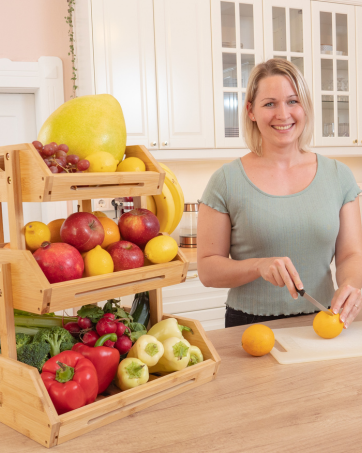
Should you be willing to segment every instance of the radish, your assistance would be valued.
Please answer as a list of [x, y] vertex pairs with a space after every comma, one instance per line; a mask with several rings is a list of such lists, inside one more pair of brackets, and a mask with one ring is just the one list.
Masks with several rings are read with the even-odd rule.
[[117, 330], [117, 323], [107, 318], [103, 317], [98, 322], [96, 326], [97, 333], [101, 336], [102, 336], [109, 333], [115, 333]]
[[116, 342], [114, 346], [120, 353], [121, 354], [125, 354], [130, 350], [132, 346], [132, 342], [128, 336], [124, 335], [120, 337], [119, 337]]
[[115, 320], [115, 314], [111, 313], [106, 313], [102, 316], [105, 318], [107, 318], [111, 320]]
[[70, 322], [66, 324], [65, 323], [64, 328], [70, 332], [73, 337], [78, 338], [80, 333], [81, 329], [77, 322]]
[[116, 333], [117, 337], [121, 337], [125, 332], [126, 330], [126, 326], [121, 322], [117, 322], [117, 328]]
[[95, 347], [94, 346], [99, 337], [99, 335], [94, 331], [89, 331], [85, 333], [82, 338], [82, 342], [86, 345], [91, 347]]
[[83, 330], [87, 329], [92, 328], [93, 324], [91, 320], [90, 319], [86, 317], [82, 318], [83, 317], [78, 317], [78, 321], [77, 322], [81, 329]]
[[115, 342], [110, 341], [112, 340], [109, 340], [105, 341], [105, 342], [103, 346], [110, 347], [110, 348], [114, 348]]

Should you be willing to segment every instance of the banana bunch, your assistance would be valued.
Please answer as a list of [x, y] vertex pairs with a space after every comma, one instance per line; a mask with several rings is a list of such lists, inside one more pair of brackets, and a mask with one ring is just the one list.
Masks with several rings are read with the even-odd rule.
[[147, 208], [156, 215], [160, 223], [160, 231], [170, 234], [176, 229], [182, 217], [184, 206], [184, 196], [180, 184], [179, 184], [175, 175], [167, 166], [162, 163], [159, 163], [160, 165], [166, 173], [163, 189], [161, 194], [152, 196], [147, 196]]

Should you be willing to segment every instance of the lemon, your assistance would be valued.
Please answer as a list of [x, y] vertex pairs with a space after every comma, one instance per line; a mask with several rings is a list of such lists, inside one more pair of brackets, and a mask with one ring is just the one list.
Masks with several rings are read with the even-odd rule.
[[178, 250], [178, 246], [176, 241], [172, 237], [168, 236], [156, 236], [156, 237], [147, 242], [144, 252], [145, 256], [151, 263], [158, 264], [170, 262], [177, 254]]
[[35, 222], [30, 222], [25, 225], [25, 240], [27, 249], [34, 252], [40, 247], [42, 243], [46, 241], [50, 241], [51, 237], [51, 232], [48, 226], [44, 223], [37, 221], [33, 221]]
[[146, 171], [146, 167], [143, 161], [140, 159], [136, 157], [128, 157], [118, 164], [116, 172], [135, 172]]
[[91, 163], [87, 171], [90, 172], [112, 172], [116, 171], [117, 166], [118, 162], [112, 154], [105, 152], [100, 151], [90, 155], [85, 158]]
[[107, 217], [107, 215], [100, 211], [93, 211], [92, 214], [99, 218], [106, 217]]
[[98, 244], [95, 248], [87, 252], [84, 258], [85, 272], [86, 277], [112, 273], [114, 269], [114, 264], [111, 255]]

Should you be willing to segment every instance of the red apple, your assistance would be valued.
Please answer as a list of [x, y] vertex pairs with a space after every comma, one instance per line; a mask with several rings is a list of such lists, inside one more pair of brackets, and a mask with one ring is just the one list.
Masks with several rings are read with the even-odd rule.
[[111, 244], [106, 249], [110, 254], [114, 263], [114, 272], [118, 271], [137, 268], [142, 267], [144, 263], [144, 255], [141, 249], [137, 245], [132, 243], [128, 241], [118, 241]]
[[33, 255], [50, 283], [56, 283], [81, 278], [84, 270], [84, 262], [82, 257], [78, 250], [69, 244], [63, 243], [57, 243], [43, 242], [40, 248], [35, 251]]
[[160, 224], [156, 216], [150, 210], [137, 208], [130, 211], [122, 215], [121, 216], [118, 223], [122, 239], [132, 242], [142, 248], [144, 248], [148, 241], [157, 236], [160, 230]]
[[78, 212], [70, 215], [64, 222], [60, 230], [60, 234], [62, 241], [71, 245], [81, 252], [86, 252], [92, 249], [98, 245], [101, 245], [105, 237], [104, 229], [97, 217], [90, 213], [86, 212]]

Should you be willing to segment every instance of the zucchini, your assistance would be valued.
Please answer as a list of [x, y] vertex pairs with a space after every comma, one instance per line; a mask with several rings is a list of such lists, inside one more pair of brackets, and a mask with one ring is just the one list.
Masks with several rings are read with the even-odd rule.
[[150, 314], [149, 295], [148, 291], [136, 294], [129, 314], [133, 317], [133, 322], [137, 322], [147, 327], [150, 319]]

